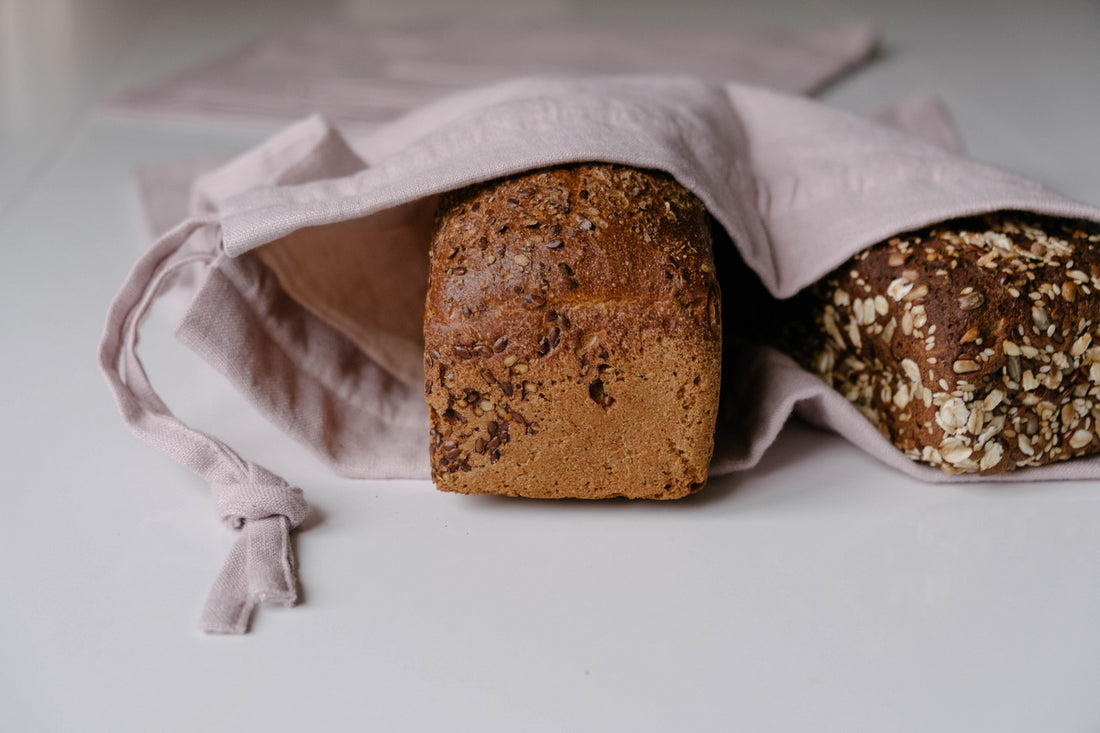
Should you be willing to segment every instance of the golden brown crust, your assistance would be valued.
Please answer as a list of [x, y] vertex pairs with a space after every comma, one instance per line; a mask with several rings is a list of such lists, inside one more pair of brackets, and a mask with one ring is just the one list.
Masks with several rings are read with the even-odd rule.
[[720, 297], [715, 278], [708, 217], [701, 203], [666, 174], [607, 164], [589, 163], [545, 169], [463, 189], [442, 199], [430, 253], [431, 268], [425, 319], [426, 394], [432, 418], [431, 451], [433, 477], [438, 487], [450, 491], [546, 497], [678, 498], [702, 487], [711, 456], [720, 374]]
[[786, 344], [810, 370], [819, 374], [857, 406], [879, 429], [910, 457], [952, 472], [998, 473], [1100, 452], [1100, 229], [1093, 224], [1008, 212], [986, 217], [958, 220], [899, 236], [864, 251], [816, 285], [804, 298], [813, 327]]

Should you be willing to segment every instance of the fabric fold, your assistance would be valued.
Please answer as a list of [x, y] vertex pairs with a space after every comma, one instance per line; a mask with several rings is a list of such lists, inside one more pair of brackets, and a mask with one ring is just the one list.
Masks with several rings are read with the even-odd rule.
[[233, 124], [274, 129], [309, 114], [320, 113], [351, 131], [371, 131], [411, 110], [459, 91], [517, 77], [547, 75], [676, 73], [751, 83], [785, 91], [807, 93], [816, 91], [871, 56], [881, 34], [874, 22], [857, 19], [811, 30], [754, 28], [700, 29], [620, 25], [539, 23], [522, 25], [486, 21], [412, 25], [392, 28], [363, 28], [321, 25], [260, 39], [227, 56], [113, 98], [99, 108], [99, 114], [114, 117], [183, 120], [220, 125]]

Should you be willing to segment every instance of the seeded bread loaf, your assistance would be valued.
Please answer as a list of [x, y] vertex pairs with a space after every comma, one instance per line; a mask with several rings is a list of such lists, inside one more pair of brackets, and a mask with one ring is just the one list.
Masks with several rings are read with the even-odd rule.
[[551, 168], [481, 184], [446, 195], [440, 202], [430, 253], [430, 276], [424, 322], [426, 393], [431, 418], [430, 449], [433, 479], [439, 489], [456, 492], [554, 498], [680, 498], [704, 486], [712, 451], [721, 369], [720, 295], [714, 272], [709, 216], [700, 201], [666, 174], [607, 164], [589, 163]]
[[949, 222], [894, 238], [861, 252], [794, 301], [783, 347], [848, 398], [896, 445], [910, 457], [950, 472], [998, 473], [1100, 452], [1100, 228], [1085, 222], [1045, 218], [1017, 212], [1004, 212], [989, 216]]

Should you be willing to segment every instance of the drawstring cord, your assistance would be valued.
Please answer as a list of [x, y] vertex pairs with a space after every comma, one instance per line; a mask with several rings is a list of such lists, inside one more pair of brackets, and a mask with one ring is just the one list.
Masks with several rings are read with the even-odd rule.
[[296, 604], [298, 587], [290, 530], [300, 525], [310, 511], [301, 490], [260, 466], [243, 459], [222, 442], [179, 421], [154, 391], [137, 352], [140, 327], [157, 299], [180, 270], [194, 265], [212, 266], [220, 255], [212, 248], [188, 252], [187, 245], [193, 237], [219, 236], [215, 223], [191, 219], [164, 235], [136, 264], [111, 306], [98, 358], [125, 422], [140, 439], [200, 475], [209, 483], [222, 521], [241, 532], [212, 588], [198, 627], [206, 633], [245, 633], [255, 606], [265, 602], [289, 606]]

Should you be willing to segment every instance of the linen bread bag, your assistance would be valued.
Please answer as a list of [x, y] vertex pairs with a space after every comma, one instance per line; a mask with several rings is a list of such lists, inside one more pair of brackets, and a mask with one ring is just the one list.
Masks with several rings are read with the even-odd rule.
[[[921, 139], [805, 99], [745, 86], [680, 77], [607, 77], [582, 79], [530, 78], [463, 93], [420, 110], [379, 131], [368, 143], [374, 154], [368, 167], [320, 117], [300, 122], [195, 185], [191, 217], [159, 240], [137, 265], [111, 310], [100, 358], [127, 421], [139, 436], [203, 475], [211, 483], [222, 517], [244, 531], [208, 602], [203, 629], [240, 633], [259, 599], [294, 602], [296, 578], [287, 535], [308, 510], [299, 490], [175, 419], [153, 391], [136, 354], [138, 329], [153, 300], [187, 269], [200, 271], [199, 287], [177, 335], [234, 383], [278, 426], [307, 445], [343, 476], [425, 478], [429, 473], [421, 323], [427, 281], [428, 247], [440, 195], [532, 170], [593, 161], [664, 172], [699, 199], [716, 223], [718, 265], [761, 283], [769, 299], [789, 299], [869, 246], [937, 222], [994, 211], [1015, 210], [1098, 222], [1100, 212], [1017, 176], [962, 158]], [[994, 476], [952, 476], [904, 455], [843, 395], [775, 349], [740, 339], [741, 316], [727, 314], [723, 386], [730, 409], [718, 426], [711, 476], [753, 467], [793, 411], [836, 431], [884, 462], [923, 480], [1023, 480], [1100, 477], [1100, 458], [1086, 458]]]

